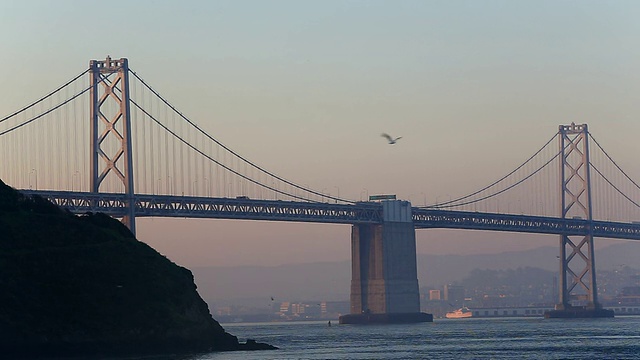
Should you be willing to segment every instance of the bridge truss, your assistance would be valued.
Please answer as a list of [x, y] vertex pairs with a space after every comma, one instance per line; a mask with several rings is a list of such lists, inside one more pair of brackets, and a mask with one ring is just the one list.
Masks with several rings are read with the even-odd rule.
[[[359, 202], [355, 204], [338, 204], [246, 199], [148, 195], [134, 195], [135, 213], [137, 217], [179, 217], [225, 219], [306, 222], [341, 224], [381, 224], [383, 219], [382, 204], [374, 202]], [[430, 229], [434, 228], [476, 230], [548, 234], [567, 236], [584, 236], [591, 234], [596, 237], [631, 240], [640, 240], [640, 224], [599, 221], [589, 221], [585, 219], [566, 219], [551, 217], [426, 209], [417, 207], [412, 207], [412, 217], [415, 229]], [[89, 212], [102, 212], [115, 217], [126, 216], [128, 209], [127, 198], [124, 194], [34, 190], [20, 190], [26, 195], [39, 195], [77, 215]]]

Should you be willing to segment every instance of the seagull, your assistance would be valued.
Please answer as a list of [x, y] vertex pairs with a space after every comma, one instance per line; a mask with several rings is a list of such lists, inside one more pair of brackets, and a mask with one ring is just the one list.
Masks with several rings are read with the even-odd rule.
[[382, 132], [381, 136], [387, 139], [389, 144], [395, 144], [397, 141], [398, 140], [402, 138], [403, 137], [392, 138], [389, 134], [383, 133]]

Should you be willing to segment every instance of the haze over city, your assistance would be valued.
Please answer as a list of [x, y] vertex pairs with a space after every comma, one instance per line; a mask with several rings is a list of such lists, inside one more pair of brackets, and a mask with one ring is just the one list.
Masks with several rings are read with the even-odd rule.
[[[638, 98], [640, 92], [639, 3], [631, 1], [600, 2], [424, 1], [272, 1], [154, 2], [6, 1], [0, 4], [0, 39], [4, 49], [0, 112], [6, 114], [41, 96], [86, 68], [90, 59], [128, 57], [132, 68], [183, 112], [225, 145], [280, 176], [321, 192], [359, 201], [373, 194], [394, 194], [417, 205], [440, 202], [475, 191], [518, 166], [556, 132], [559, 124], [584, 123], [632, 178], [640, 179], [635, 136], [640, 133]], [[294, 262], [350, 260], [350, 226], [340, 225], [156, 218], [138, 220], [138, 237], [182, 266], [275, 265]], [[416, 232], [418, 254], [479, 254], [557, 245], [557, 236], [462, 231], [424, 230]], [[379, 135], [384, 132], [403, 138], [391, 146]], [[597, 239], [601, 247], [614, 241]]]

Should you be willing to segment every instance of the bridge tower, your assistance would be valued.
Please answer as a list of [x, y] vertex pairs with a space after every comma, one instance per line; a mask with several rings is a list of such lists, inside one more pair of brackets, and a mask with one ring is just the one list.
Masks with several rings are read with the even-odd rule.
[[91, 60], [89, 65], [90, 83], [90, 113], [91, 123], [90, 127], [91, 137], [90, 142], [91, 152], [90, 169], [91, 173], [90, 184], [90, 192], [99, 193], [103, 184], [115, 184], [126, 196], [126, 213], [123, 214], [122, 221], [135, 235], [135, 213], [131, 127], [128, 59], [124, 58], [115, 60], [108, 57], [104, 61], [98, 60]]
[[339, 320], [341, 324], [348, 323], [392, 323], [431, 322], [433, 317], [429, 314], [421, 313], [417, 275], [415, 229], [412, 220], [412, 208], [410, 202], [390, 200], [382, 202], [383, 224], [353, 224], [352, 229], [352, 259], [351, 304], [350, 314], [341, 316]]
[[586, 124], [577, 125], [573, 123], [559, 126], [560, 172], [560, 213], [562, 219], [581, 219], [586, 222], [590, 230], [588, 234], [582, 236], [560, 235], [559, 244], [560, 248], [559, 263], [560, 271], [559, 284], [559, 302], [556, 306], [556, 310], [551, 312], [549, 317], [593, 317], [614, 316], [601, 308], [597, 298], [597, 291], [594, 252], [594, 239], [590, 224], [592, 220], [592, 204], [590, 176], [589, 146], [588, 142], [589, 136], [588, 129]]

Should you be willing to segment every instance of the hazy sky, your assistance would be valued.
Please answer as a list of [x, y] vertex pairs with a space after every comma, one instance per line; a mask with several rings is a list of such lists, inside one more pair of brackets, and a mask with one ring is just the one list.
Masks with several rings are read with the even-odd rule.
[[[640, 1], [88, 1], [5, 1], [0, 2], [1, 81], [0, 114], [8, 113], [32, 101], [85, 69], [91, 59], [128, 57], [131, 67], [183, 112], [232, 149], [281, 176], [318, 190], [353, 199], [376, 193], [394, 193], [419, 205], [465, 194], [482, 187], [521, 163], [555, 133], [559, 124], [588, 122], [591, 132], [635, 179], [640, 179], [637, 138], [640, 134]], [[145, 219], [138, 222], [138, 237], [182, 265], [241, 265], [348, 259], [350, 255], [349, 226], [180, 219]], [[418, 232], [418, 252], [463, 254], [500, 251], [557, 244], [557, 237], [454, 231], [424, 230]], [[387, 146], [379, 135], [382, 131], [404, 138], [395, 146]]]

